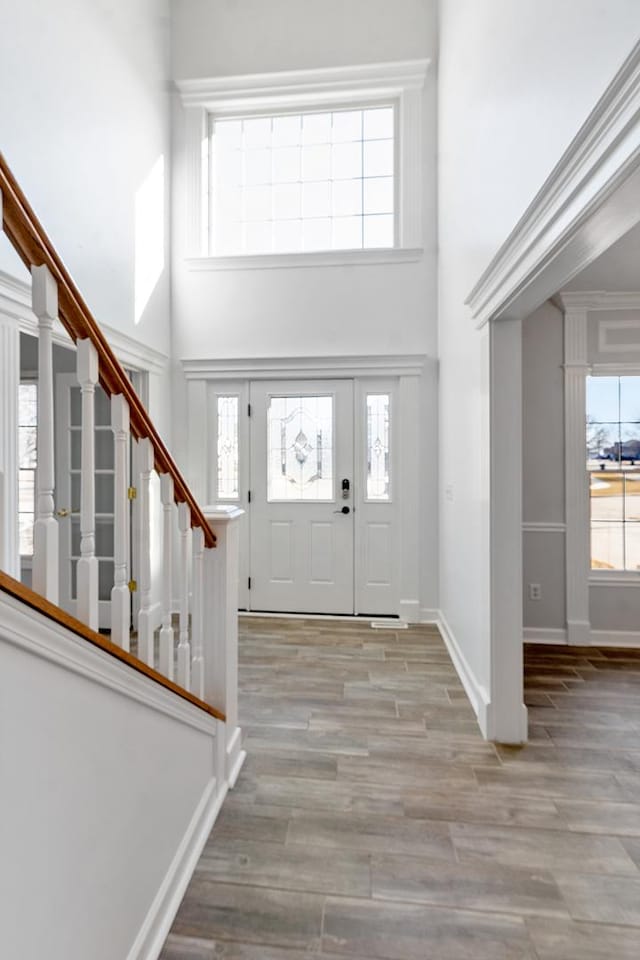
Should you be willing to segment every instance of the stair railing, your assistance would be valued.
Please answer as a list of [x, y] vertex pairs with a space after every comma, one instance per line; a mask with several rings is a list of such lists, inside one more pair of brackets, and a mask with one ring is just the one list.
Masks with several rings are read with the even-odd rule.
[[[71, 630], [80, 621], [88, 638], [99, 645], [99, 591], [95, 504], [95, 393], [98, 382], [110, 399], [114, 449], [114, 582], [110, 593], [111, 617], [109, 652], [120, 649], [126, 662], [140, 661], [153, 679], [167, 678], [171, 688], [188, 692], [190, 701], [203, 703], [210, 713], [226, 720], [226, 771], [232, 775], [242, 761], [237, 723], [237, 526], [238, 509], [209, 511], [218, 537], [195, 499], [128, 378], [0, 152], [0, 221], [6, 235], [32, 276], [32, 308], [38, 323], [38, 366], [37, 467], [32, 591], [22, 590], [21, 600], [29, 593], [33, 607], [41, 596], [41, 613], [59, 609], [59, 532], [55, 504], [54, 382], [53, 351], [53, 325], [58, 319], [77, 347], [77, 370], [81, 393], [80, 556], [77, 562], [77, 619], [67, 617]], [[128, 450], [131, 438], [137, 443], [139, 474], [137, 482], [139, 529], [139, 598], [136, 657], [129, 652], [131, 616], [129, 531], [131, 512]], [[151, 484], [154, 470], [160, 477], [162, 548], [161, 605], [152, 604]], [[16, 596], [21, 592], [12, 580], [4, 575], [0, 589]], [[173, 628], [174, 586], [178, 591], [179, 628]]]

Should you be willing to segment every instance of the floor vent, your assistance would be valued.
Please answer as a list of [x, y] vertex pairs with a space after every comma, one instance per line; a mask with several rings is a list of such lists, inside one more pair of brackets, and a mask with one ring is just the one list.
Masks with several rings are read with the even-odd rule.
[[399, 630], [408, 629], [409, 623], [392, 619], [391, 619], [387, 620], [371, 621], [370, 625], [372, 629], [390, 629]]

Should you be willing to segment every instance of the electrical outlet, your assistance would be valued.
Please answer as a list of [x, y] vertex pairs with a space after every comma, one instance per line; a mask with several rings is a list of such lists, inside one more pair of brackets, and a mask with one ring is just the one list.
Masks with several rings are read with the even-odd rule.
[[533, 601], [537, 601], [541, 600], [541, 585], [537, 583], [529, 583], [529, 600]]

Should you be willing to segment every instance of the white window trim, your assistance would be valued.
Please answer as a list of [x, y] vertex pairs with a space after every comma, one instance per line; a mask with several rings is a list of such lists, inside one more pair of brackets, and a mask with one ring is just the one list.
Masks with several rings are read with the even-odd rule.
[[[416, 261], [422, 255], [422, 91], [430, 60], [411, 61], [180, 81], [176, 85], [185, 109], [186, 231], [188, 268], [198, 270], [239, 269], [370, 264]], [[356, 104], [369, 106], [394, 100], [397, 108], [397, 186], [399, 199], [396, 225], [397, 247], [379, 249], [213, 257], [208, 255], [208, 160], [210, 115], [227, 116], [257, 111], [281, 111], [336, 107]]]

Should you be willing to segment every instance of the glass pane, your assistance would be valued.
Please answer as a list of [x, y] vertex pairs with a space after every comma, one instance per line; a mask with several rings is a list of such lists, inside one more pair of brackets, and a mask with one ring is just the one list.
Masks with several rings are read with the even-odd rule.
[[393, 167], [394, 163], [393, 150], [393, 140], [377, 140], [364, 143], [364, 176], [369, 177], [393, 175]]
[[95, 544], [95, 556], [112, 558], [114, 554], [114, 524], [112, 519], [96, 519]]
[[362, 177], [362, 144], [358, 142], [353, 143], [335, 144], [332, 149], [332, 175], [333, 179], [349, 179]]
[[278, 148], [273, 150], [273, 181], [279, 183], [297, 181], [300, 179], [300, 149], [297, 147]]
[[80, 501], [81, 493], [81, 476], [79, 472], [73, 472], [71, 475], [71, 501], [70, 508], [73, 513], [79, 513], [81, 500]]
[[283, 220], [274, 222], [273, 231], [273, 246], [274, 252], [295, 252], [300, 250], [302, 245], [302, 237], [301, 220]]
[[36, 426], [20, 426], [18, 429], [18, 445], [19, 467], [23, 469], [36, 468], [36, 452], [37, 430]]
[[24, 426], [35, 426], [37, 423], [37, 385], [34, 383], [23, 383], [19, 385], [19, 425]]
[[334, 249], [347, 249], [362, 248], [362, 218], [358, 217], [344, 217], [334, 219], [332, 223], [332, 245]]
[[72, 517], [71, 522], [71, 554], [75, 557], [80, 557], [80, 547], [81, 539], [80, 522], [79, 518]]
[[383, 178], [372, 178], [364, 181], [364, 214], [379, 214], [392, 213], [394, 205], [393, 177], [385, 177]]
[[367, 414], [367, 500], [388, 500], [390, 495], [389, 469], [390, 465], [390, 399], [388, 394], [368, 394], [366, 398]]
[[279, 146], [297, 145], [300, 143], [301, 129], [301, 120], [303, 119], [299, 116], [289, 116], [277, 117], [273, 119], [273, 144]]
[[624, 495], [624, 481], [622, 473], [593, 471], [590, 476], [591, 520], [608, 521], [622, 521], [624, 517], [623, 507]]
[[263, 185], [261, 186], [251, 186], [246, 189], [245, 196], [246, 209], [245, 214], [247, 220], [270, 220], [272, 215], [272, 189], [270, 185]]
[[240, 148], [242, 140], [242, 122], [238, 120], [231, 120], [229, 121], [216, 121], [214, 129], [214, 135], [220, 141], [224, 142], [227, 148]]
[[640, 423], [640, 377], [634, 376], [625, 376], [620, 378], [620, 421]]
[[268, 487], [268, 500], [332, 500], [334, 490], [333, 465], [333, 398], [329, 396], [275, 397], [270, 399], [267, 415]]
[[327, 145], [305, 146], [302, 151], [302, 179], [305, 181], [314, 181], [327, 180], [330, 178], [331, 156], [331, 148]]
[[318, 144], [329, 143], [331, 136], [331, 114], [328, 113], [324, 114], [313, 114], [307, 115], [302, 118], [302, 139], [304, 144]]
[[394, 221], [392, 215], [364, 216], [364, 246], [368, 248], [389, 248], [393, 246], [393, 239]]
[[392, 138], [394, 134], [394, 112], [392, 107], [385, 107], [385, 108], [366, 110], [364, 113], [364, 140]]
[[301, 188], [299, 183], [288, 183], [286, 184], [279, 184], [274, 186], [274, 219], [278, 220], [287, 219], [295, 219], [300, 217], [301, 203]]
[[257, 222], [255, 223], [247, 223], [245, 226], [245, 237], [246, 251], [253, 253], [267, 253], [272, 251], [272, 230], [270, 222], [261, 223]]
[[591, 569], [624, 569], [623, 523], [617, 522], [608, 522], [592, 521], [591, 528]]
[[100, 560], [98, 572], [98, 593], [100, 601], [106, 601], [110, 600], [111, 591], [114, 583], [114, 561]]
[[321, 219], [307, 220], [303, 221], [303, 249], [307, 251], [312, 251], [325, 250], [331, 247], [331, 220], [328, 218]]
[[333, 114], [332, 125], [332, 142], [337, 143], [347, 141], [356, 141], [362, 139], [362, 111], [341, 111]]
[[249, 185], [270, 183], [272, 179], [272, 169], [271, 162], [272, 154], [270, 150], [264, 149], [248, 150], [245, 155], [245, 167], [246, 183]]
[[80, 427], [82, 422], [81, 399], [81, 391], [79, 387], [73, 386], [69, 388], [70, 404], [70, 421], [71, 425]]
[[77, 560], [73, 558], [70, 562], [71, 584], [70, 590], [72, 599], [77, 599]]
[[626, 569], [635, 571], [640, 570], [640, 523], [635, 521], [625, 523], [624, 527], [625, 543], [625, 559]]
[[96, 426], [104, 426], [111, 427], [111, 402], [110, 398], [98, 383], [95, 393], [95, 422]]
[[219, 396], [217, 403], [217, 457], [218, 497], [226, 499], [239, 499], [239, 452], [238, 429], [238, 407], [239, 401], [237, 396]]
[[96, 469], [113, 469], [114, 465], [114, 437], [113, 432], [109, 429], [99, 429], [95, 431], [95, 465]]
[[333, 215], [338, 217], [362, 214], [362, 181], [357, 179], [353, 180], [337, 181], [333, 183], [332, 210]]
[[587, 397], [587, 414], [594, 422], [603, 423], [617, 422], [619, 418], [619, 377], [587, 377], [586, 387]]
[[19, 552], [21, 556], [33, 556], [33, 528], [34, 518], [33, 514], [27, 514], [19, 512]]
[[20, 513], [33, 513], [35, 502], [35, 470], [21, 469], [19, 471], [18, 498], [18, 508]]
[[327, 217], [330, 212], [330, 185], [327, 181], [317, 183], [307, 183], [303, 185], [302, 200], [302, 215], [306, 218], [310, 218]]
[[81, 433], [80, 429], [70, 429], [71, 455], [71, 468], [75, 470], [79, 470], [81, 465]]
[[261, 147], [270, 145], [271, 141], [271, 118], [258, 118], [245, 120], [243, 124], [244, 134], [244, 143], [245, 147]]
[[114, 510], [114, 476], [111, 472], [104, 474], [95, 474], [95, 507], [96, 513], [113, 514]]

